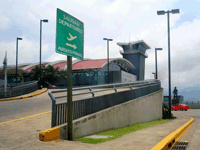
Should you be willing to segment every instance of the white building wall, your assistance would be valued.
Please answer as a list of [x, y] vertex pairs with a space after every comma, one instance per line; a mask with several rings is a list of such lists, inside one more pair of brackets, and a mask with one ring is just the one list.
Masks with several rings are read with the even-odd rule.
[[126, 72], [125, 71], [121, 71], [121, 81], [122, 83], [127, 82], [132, 82], [137, 81], [137, 76]]

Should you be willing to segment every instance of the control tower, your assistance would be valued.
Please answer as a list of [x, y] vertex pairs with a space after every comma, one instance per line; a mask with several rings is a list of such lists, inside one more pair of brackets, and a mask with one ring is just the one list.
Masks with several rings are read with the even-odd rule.
[[124, 42], [117, 42], [117, 46], [118, 45], [124, 49], [121, 51], [120, 52], [124, 59], [126, 59], [132, 63], [135, 67], [135, 69], [132, 73], [136, 75], [137, 76], [137, 80], [144, 80], [145, 72], [145, 58], [149, 57], [148, 56], [146, 53], [146, 50], [151, 48], [142, 40], [138, 40], [140, 41], [128, 42], [130, 43]]

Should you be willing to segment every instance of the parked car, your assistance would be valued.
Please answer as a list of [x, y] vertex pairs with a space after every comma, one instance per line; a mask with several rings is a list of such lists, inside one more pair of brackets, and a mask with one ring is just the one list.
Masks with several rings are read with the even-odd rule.
[[183, 110], [187, 111], [189, 108], [189, 106], [188, 105], [179, 103], [180, 104], [178, 104], [171, 106], [171, 110], [176, 110], [174, 111], [179, 110], [183, 111]]
[[49, 89], [58, 89], [60, 88], [54, 85], [52, 85], [47, 88]]

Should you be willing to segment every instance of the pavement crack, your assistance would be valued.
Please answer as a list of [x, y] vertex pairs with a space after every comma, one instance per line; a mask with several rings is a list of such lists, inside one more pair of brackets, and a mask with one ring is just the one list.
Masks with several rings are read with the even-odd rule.
[[33, 144], [37, 142], [39, 142], [35, 140], [24, 144], [22, 144], [11, 149], [11, 150], [15, 150], [26, 146], [29, 145]]

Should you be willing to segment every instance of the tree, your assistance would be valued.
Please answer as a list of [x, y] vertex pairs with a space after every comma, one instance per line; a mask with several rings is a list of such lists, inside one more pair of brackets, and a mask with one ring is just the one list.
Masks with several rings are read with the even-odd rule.
[[[41, 83], [43, 87], [47, 87], [51, 85], [57, 83], [55, 82], [59, 81], [60, 76], [59, 73], [59, 68], [57, 67], [58, 68], [53, 68], [53, 66], [51, 65], [46, 66], [48, 67], [42, 66], [41, 71], [42, 75], [41, 73]], [[29, 77], [30, 80], [37, 80], [39, 81], [40, 74], [40, 70], [39, 66], [36, 66], [36, 67], [32, 69], [30, 74]]]
[[53, 66], [51, 65], [49, 65], [45, 68], [44, 69], [42, 75], [42, 79], [44, 80], [42, 80], [45, 86], [48, 86], [48, 84], [54, 84], [59, 81], [60, 76], [59, 73], [59, 67], [53, 68]]
[[[39, 80], [40, 74], [40, 70], [39, 66], [36, 66], [36, 67], [32, 69], [29, 75], [29, 79], [32, 80]], [[43, 66], [42, 65], [42, 67], [43, 67]]]

